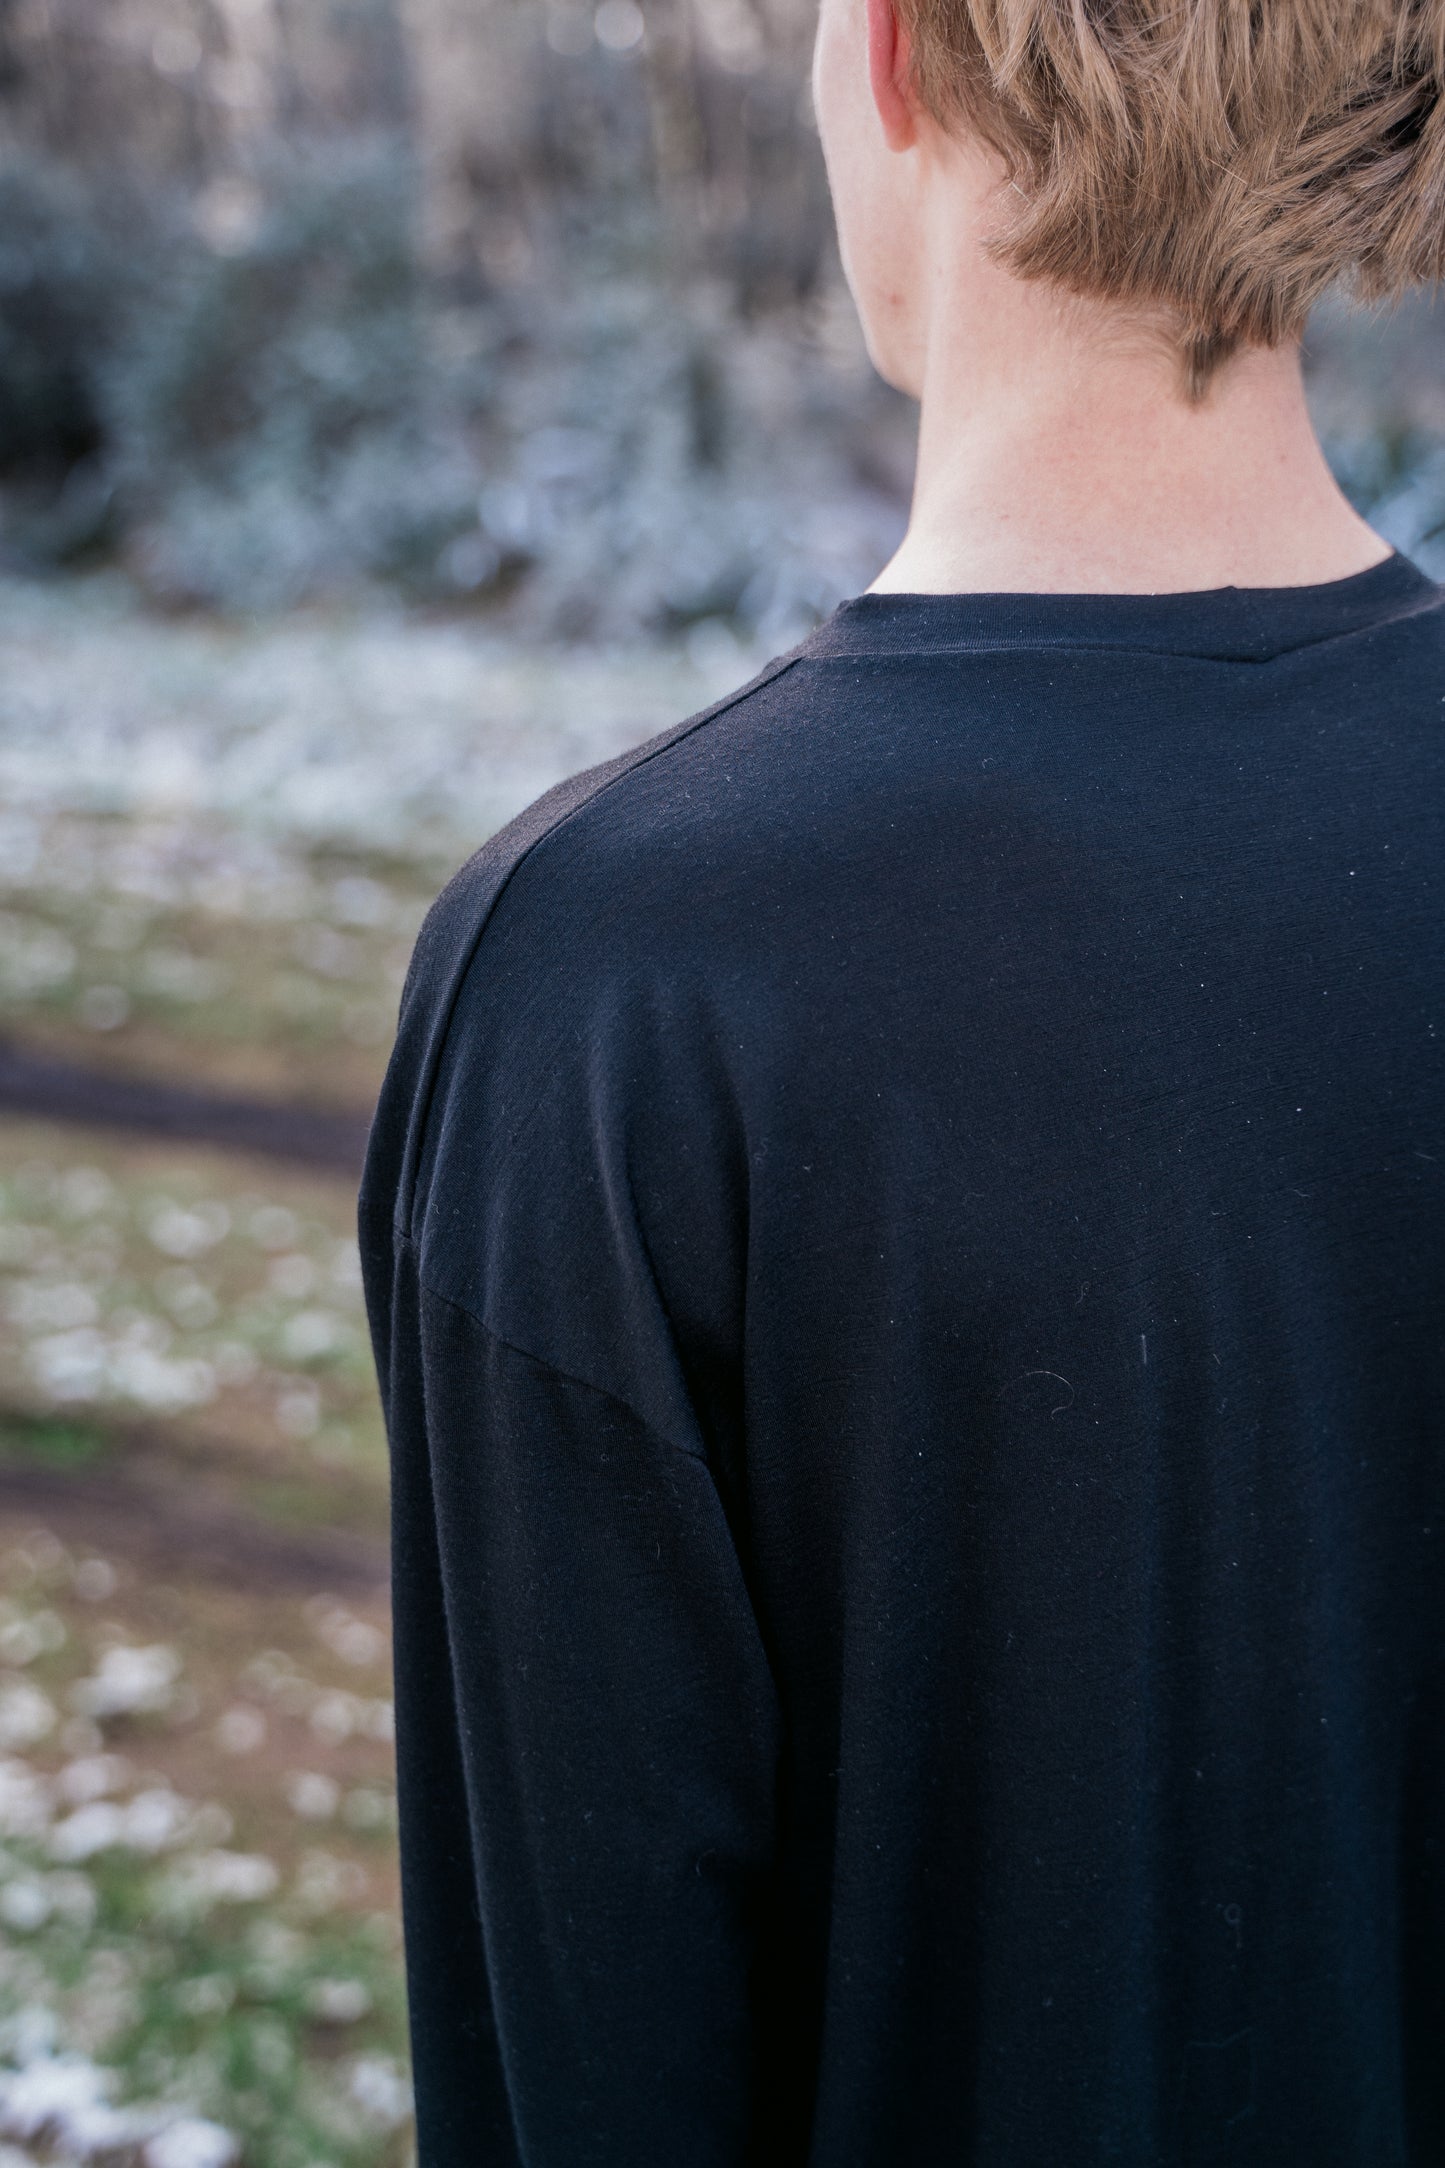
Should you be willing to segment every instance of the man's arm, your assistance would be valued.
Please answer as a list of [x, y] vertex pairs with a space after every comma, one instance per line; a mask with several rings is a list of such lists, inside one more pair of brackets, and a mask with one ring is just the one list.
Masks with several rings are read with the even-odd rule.
[[550, 793], [487, 843], [437, 901], [417, 942], [359, 1200], [362, 1261], [393, 1464], [393, 1582], [402, 1864], [422, 2168], [757, 2168], [766, 2151], [759, 2065], [778, 2056], [779, 2018], [757, 2020], [777, 1953], [779, 1697], [741, 1562], [743, 1331], [748, 1213], [747, 1152], [714, 991], [720, 964], [688, 818], [695, 799], [671, 766], [735, 700]]
[[772, 1681], [718, 1494], [701, 1455], [658, 1436], [623, 1403], [497, 1339], [467, 1309], [421, 1287], [412, 1245], [398, 1243], [384, 1365], [394, 1460], [394, 1584], [400, 1811], [421, 2168], [603, 2168], [734, 2168], [748, 2158], [754, 2115], [753, 1979], [759, 1909], [773, 1857], [777, 1715]]

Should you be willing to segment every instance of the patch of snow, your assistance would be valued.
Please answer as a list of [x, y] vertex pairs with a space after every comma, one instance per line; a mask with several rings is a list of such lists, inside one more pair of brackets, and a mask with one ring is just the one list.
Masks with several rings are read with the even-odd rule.
[[280, 1883], [279, 1871], [269, 1857], [219, 1849], [180, 1858], [166, 1877], [159, 1893], [171, 1908], [182, 1911], [202, 1911], [217, 1903], [255, 1903], [275, 1893]]
[[118, 2108], [112, 2101], [117, 2075], [75, 2054], [43, 2054], [13, 2070], [0, 2070], [0, 2135], [31, 2140], [46, 2139], [81, 2160], [150, 2138], [165, 2111], [142, 2107]]
[[410, 2087], [398, 2066], [389, 2057], [370, 2055], [357, 2058], [350, 2068], [348, 2089], [352, 2098], [363, 2111], [385, 2129], [399, 2128], [412, 2113], [412, 2096]]
[[306, 2005], [310, 2015], [324, 2022], [338, 2024], [354, 2023], [366, 2016], [372, 2008], [372, 1998], [366, 1986], [358, 1979], [323, 1979], [313, 1982], [307, 1992]]
[[79, 1806], [103, 1798], [123, 1788], [130, 1775], [130, 1765], [119, 1755], [97, 1753], [77, 1757], [60, 1769], [56, 1782], [60, 1794], [70, 1805]]
[[294, 1773], [287, 1779], [286, 1792], [291, 1809], [301, 1818], [316, 1821], [329, 1819], [336, 1813], [340, 1800], [340, 1790], [334, 1779], [320, 1772], [303, 1771]]
[[78, 1713], [101, 1721], [120, 1715], [164, 1710], [169, 1704], [182, 1668], [179, 1652], [166, 1644], [138, 1646], [117, 1645], [104, 1651], [94, 1673], [71, 1687], [71, 1703]]
[[51, 1793], [48, 1784], [24, 1762], [14, 1758], [0, 1759], [0, 1837], [31, 1839], [42, 1837], [50, 1826], [52, 1815]]
[[28, 1679], [14, 1678], [0, 1683], [0, 1752], [6, 1753], [38, 1743], [54, 1729], [58, 1713], [54, 1703], [44, 1691]]
[[223, 1711], [216, 1724], [215, 1733], [217, 1744], [223, 1752], [233, 1755], [245, 1755], [255, 1751], [265, 1742], [267, 1726], [264, 1714], [249, 1703], [237, 1703]]
[[239, 2156], [239, 2141], [230, 2131], [212, 2121], [185, 2116], [159, 2132], [146, 2143], [142, 2155], [147, 2168], [228, 2168]]

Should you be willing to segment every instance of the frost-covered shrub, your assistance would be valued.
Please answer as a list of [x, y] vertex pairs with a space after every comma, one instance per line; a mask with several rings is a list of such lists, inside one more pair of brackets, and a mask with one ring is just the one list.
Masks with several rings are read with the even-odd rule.
[[1445, 574], [1445, 383], [1438, 362], [1444, 303], [1438, 295], [1420, 294], [1387, 311], [1353, 307], [1337, 296], [1328, 297], [1312, 321], [1306, 343], [1307, 380], [1315, 417], [1331, 467], [1349, 499], [1379, 533], [1437, 578]]
[[[156, 600], [250, 612], [384, 582], [409, 597], [493, 610], [525, 632], [546, 637], [629, 638], [720, 618], [767, 642], [791, 635], [869, 577], [896, 536], [900, 508], [858, 482], [853, 443], [879, 399], [861, 367], [837, 369], [809, 332], [800, 295], [814, 273], [788, 274], [789, 304], [762, 308], [759, 296], [777, 285], [766, 248], [751, 271], [686, 259], [646, 181], [641, 75], [599, 47], [540, 76], [548, 125], [512, 170], [479, 165], [472, 179], [503, 223], [532, 220], [537, 247], [526, 275], [436, 271], [418, 250], [415, 154], [401, 137], [338, 132], [308, 145], [272, 145], [194, 184], [138, 183], [124, 220], [107, 219], [106, 180], [66, 185], [6, 223], [0, 175], [0, 287], [44, 256], [52, 300], [14, 321], [37, 326], [29, 348], [16, 337], [14, 427], [87, 452], [61, 491], [31, 488], [26, 543], [16, 548], [15, 490], [0, 505], [0, 538], [23, 563], [58, 563], [107, 534]], [[610, 151], [602, 156], [579, 123], [590, 115]], [[118, 227], [123, 246], [81, 243]], [[7, 388], [0, 322], [0, 401]]]
[[405, 157], [388, 145], [342, 143], [281, 163], [253, 178], [222, 180], [200, 195], [196, 209], [197, 241], [154, 297], [108, 390], [108, 418], [130, 466], [158, 484], [177, 472], [222, 481], [261, 443], [293, 472], [313, 473], [367, 432], [394, 420], [409, 397], [418, 358], [418, 281], [410, 225], [412, 194]]
[[53, 165], [17, 155], [0, 166], [0, 472], [38, 470], [61, 473], [95, 449], [98, 439], [97, 376], [103, 354], [117, 326], [117, 266], [80, 187]]
[[132, 297], [131, 268], [83, 186], [51, 161], [17, 152], [0, 164], [0, 562], [35, 570], [64, 565], [105, 541], [111, 526], [111, 491], [102, 453], [101, 385], [108, 357], [123, 332]]
[[870, 425], [873, 398], [861, 368], [839, 367], [798, 321], [740, 322], [719, 288], [679, 289], [635, 275], [588, 282], [535, 316], [497, 377], [486, 433], [486, 476], [477, 498], [474, 529], [451, 548], [461, 570], [486, 568], [507, 593], [509, 619], [530, 633], [613, 638], [677, 631], [704, 620], [723, 618], [768, 644], [794, 636], [871, 576], [901, 535], [902, 504], [859, 478], [855, 442]]
[[721, 617], [770, 642], [793, 635], [870, 577], [899, 534], [900, 507], [858, 481], [851, 440], [870, 399], [865, 372], [831, 363], [799, 319], [741, 320], [725, 287], [667, 277], [633, 238], [610, 262], [599, 247], [574, 275], [445, 307], [420, 276], [412, 253], [405, 164], [373, 148], [286, 171], [270, 197], [233, 195], [226, 224], [177, 271], [116, 371], [108, 413], [132, 562], [158, 597], [250, 610], [363, 583], [390, 582], [410, 596], [495, 607], [517, 628], [549, 638], [631, 638]]
[[250, 607], [286, 604], [318, 589], [429, 565], [465, 516], [471, 499], [430, 360], [412, 220], [414, 194], [408, 156], [392, 142], [341, 140], [272, 162], [254, 176], [218, 181], [197, 200], [194, 233], [152, 295], [105, 381], [105, 413], [111, 457], [139, 568], [165, 599]]

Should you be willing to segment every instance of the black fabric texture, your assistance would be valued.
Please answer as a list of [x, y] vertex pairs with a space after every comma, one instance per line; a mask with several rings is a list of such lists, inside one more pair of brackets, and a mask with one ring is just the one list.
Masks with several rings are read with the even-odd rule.
[[1445, 595], [1403, 557], [1320, 587], [1157, 596], [860, 596], [734, 698], [549, 793], [482, 848], [439, 897], [418, 940], [361, 1192], [362, 1261], [392, 1452], [400, 1839], [422, 2168], [1435, 2168], [1445, 2152]]

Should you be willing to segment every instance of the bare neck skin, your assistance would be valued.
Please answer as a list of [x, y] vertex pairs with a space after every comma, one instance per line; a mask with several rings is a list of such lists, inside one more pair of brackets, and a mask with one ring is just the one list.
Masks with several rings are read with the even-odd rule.
[[1352, 510], [1330, 476], [1305, 407], [1298, 349], [1244, 351], [1223, 368], [1203, 403], [1190, 404], [1168, 327], [1114, 303], [1080, 299], [1001, 269], [986, 246], [1007, 210], [1007, 181], [996, 159], [978, 140], [941, 127], [918, 105], [894, 0], [821, 0], [812, 84], [844, 264], [871, 356], [884, 378], [921, 401], [921, 424], [913, 510], [904, 544], [874, 583], [872, 592], [1181, 592], [1225, 586], [1302, 586], [1348, 577], [1386, 559], [1390, 549]]
[[1181, 389], [1179, 364], [1161, 340], [1111, 313], [974, 263], [961, 304], [945, 269], [935, 266], [920, 327], [920, 434], [911, 516], [904, 543], [873, 584], [872, 592], [1173, 592], [1232, 586], [1299, 586], [1348, 577], [1386, 559], [1391, 550], [1348, 505], [1329, 472], [1306, 409], [1298, 349], [1245, 351], [1227, 366], [1201, 405], [1189, 404]]

